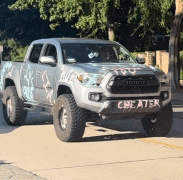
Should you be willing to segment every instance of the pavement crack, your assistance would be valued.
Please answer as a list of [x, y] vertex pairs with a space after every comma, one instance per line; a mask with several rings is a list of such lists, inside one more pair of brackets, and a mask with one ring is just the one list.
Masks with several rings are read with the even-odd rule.
[[54, 168], [45, 169], [37, 170], [33, 170], [33, 172], [41, 171], [52, 170], [61, 169], [59, 170], [65, 169], [80, 168], [90, 167], [99, 166], [113, 165], [118, 164], [133, 163], [139, 162], [154, 161], [161, 160], [174, 159], [183, 158], [183, 156], [177, 156], [175, 157], [158, 158], [150, 159], [145, 159], [130, 161], [117, 162], [109, 163], [102, 163], [94, 164], [86, 165], [78, 166], [80, 165], [76, 166], [70, 166], [66, 167]]

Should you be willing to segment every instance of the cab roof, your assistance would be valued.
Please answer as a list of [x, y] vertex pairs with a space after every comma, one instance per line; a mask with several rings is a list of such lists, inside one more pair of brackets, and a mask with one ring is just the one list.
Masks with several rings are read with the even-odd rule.
[[33, 42], [34, 43], [43, 43], [53, 41], [57, 41], [58, 43], [58, 40], [61, 44], [70, 43], [84, 43], [99, 44], [116, 44], [116, 42], [114, 42], [107, 40], [96, 39], [88, 38], [50, 38], [48, 39], [40, 39]]

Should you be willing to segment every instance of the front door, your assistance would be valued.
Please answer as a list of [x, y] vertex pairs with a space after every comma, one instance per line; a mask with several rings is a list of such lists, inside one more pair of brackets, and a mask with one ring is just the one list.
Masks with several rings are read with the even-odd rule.
[[[55, 80], [55, 74], [57, 69], [55, 64], [55, 66], [47, 64], [44, 64], [38, 63], [37, 70], [37, 95], [40, 103], [47, 104], [51, 105], [54, 104], [54, 93], [53, 95], [54, 90]], [[44, 56], [51, 56], [55, 59], [55, 63], [57, 63], [57, 53], [56, 48], [55, 46], [51, 44], [47, 44], [46, 46], [45, 44], [45, 49], [43, 55]]]

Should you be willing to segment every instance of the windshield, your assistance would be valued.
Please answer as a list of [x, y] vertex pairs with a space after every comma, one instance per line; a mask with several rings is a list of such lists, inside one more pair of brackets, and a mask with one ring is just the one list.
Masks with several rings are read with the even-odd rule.
[[135, 63], [135, 61], [130, 55], [128, 51], [122, 46], [115, 44], [99, 44], [81, 43], [71, 43], [67, 44], [62, 44], [62, 47], [63, 55], [65, 63], [77, 62], [78, 63], [103, 63], [107, 62], [114, 63], [119, 63], [128, 62]]

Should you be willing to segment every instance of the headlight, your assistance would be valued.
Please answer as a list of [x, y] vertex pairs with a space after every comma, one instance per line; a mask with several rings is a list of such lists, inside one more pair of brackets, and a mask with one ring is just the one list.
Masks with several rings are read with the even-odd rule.
[[169, 78], [166, 74], [161, 74], [163, 75], [158, 76], [159, 82], [162, 84], [169, 84], [170, 83], [170, 79]]
[[99, 86], [104, 78], [104, 75], [98, 74], [93, 74], [85, 73], [87, 74], [82, 74], [77, 76], [77, 79], [81, 82], [87, 86]]

